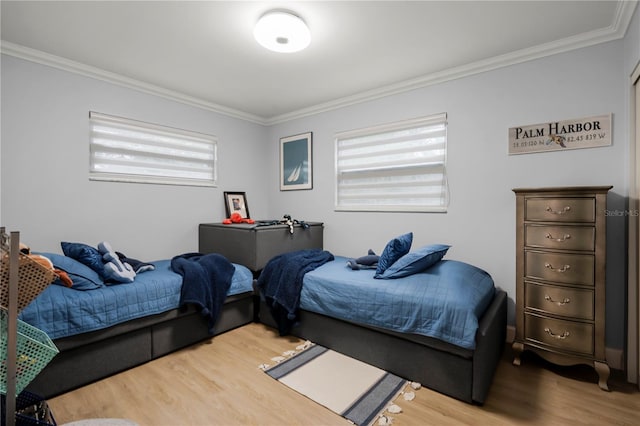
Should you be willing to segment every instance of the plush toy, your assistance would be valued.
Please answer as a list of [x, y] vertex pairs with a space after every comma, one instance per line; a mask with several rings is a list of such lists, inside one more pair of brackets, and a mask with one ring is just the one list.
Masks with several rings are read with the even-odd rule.
[[282, 220], [278, 223], [286, 225], [289, 227], [289, 233], [292, 234], [294, 233], [294, 225], [296, 224], [300, 225], [303, 229], [309, 229], [309, 225], [305, 222], [294, 219], [289, 215], [285, 213]]
[[126, 283], [130, 283], [134, 281], [136, 273], [128, 263], [122, 262], [116, 252], [112, 248], [108, 242], [100, 242], [97, 247], [98, 251], [103, 255], [104, 271], [106, 278], [110, 279], [117, 282]]
[[39, 264], [43, 267], [49, 270], [52, 270], [60, 280], [66, 287], [71, 287], [73, 283], [71, 279], [65, 271], [55, 268], [51, 260], [44, 256], [36, 254], [32, 254], [29, 246], [21, 242], [19, 244], [19, 249], [21, 253], [29, 257], [33, 261]]
[[248, 218], [242, 218], [242, 217], [239, 212], [235, 212], [231, 214], [230, 218], [225, 219], [221, 222], [224, 224], [241, 223], [253, 224], [256, 222], [252, 219]]
[[120, 252], [116, 251], [115, 253], [123, 264], [128, 264], [134, 270], [137, 275], [143, 272], [155, 270], [155, 266], [151, 263], [145, 262], [132, 258], [128, 257]]
[[378, 264], [379, 258], [380, 256], [376, 255], [370, 248], [367, 255], [354, 259], [349, 259], [347, 262], [347, 266], [354, 270], [367, 269], [376, 269]]

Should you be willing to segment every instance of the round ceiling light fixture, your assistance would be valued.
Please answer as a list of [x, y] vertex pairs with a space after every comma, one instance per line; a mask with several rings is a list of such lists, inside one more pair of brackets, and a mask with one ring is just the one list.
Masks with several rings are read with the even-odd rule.
[[287, 53], [296, 52], [304, 49], [310, 44], [311, 38], [309, 29], [303, 20], [297, 16], [289, 12], [281, 11], [270, 11], [263, 15], [258, 21], [254, 29], [254, 36], [260, 45], [268, 49], [276, 52]]

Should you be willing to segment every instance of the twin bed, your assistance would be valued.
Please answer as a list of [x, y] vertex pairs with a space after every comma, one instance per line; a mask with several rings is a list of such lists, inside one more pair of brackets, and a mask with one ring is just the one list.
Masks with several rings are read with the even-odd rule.
[[[390, 280], [373, 279], [373, 270], [351, 270], [346, 265], [347, 258], [337, 257], [304, 275], [300, 293], [298, 315], [291, 333], [359, 359], [463, 401], [482, 404], [486, 397], [505, 342], [506, 318], [506, 294], [497, 288], [486, 272], [462, 262], [443, 260], [426, 270], [406, 277]], [[21, 319], [48, 333], [61, 352], [30, 385], [28, 390], [51, 397], [166, 354], [180, 348], [211, 337], [207, 325], [198, 308], [179, 306], [182, 277], [171, 270], [169, 260], [153, 262], [155, 270], [139, 274], [133, 283], [78, 290], [53, 284], [21, 312]], [[256, 320], [277, 327], [263, 298], [257, 298], [252, 273], [243, 266], [234, 264], [233, 280], [212, 334], [217, 334]]]
[[253, 274], [245, 266], [233, 264], [234, 270], [229, 289], [214, 328], [210, 334], [208, 319], [202, 315], [199, 307], [192, 304], [180, 306], [180, 300], [183, 277], [171, 269], [171, 259], [152, 262], [154, 270], [137, 274], [133, 283], [111, 284], [105, 285], [91, 269], [71, 258], [57, 254], [43, 253], [53, 261], [55, 267], [67, 272], [74, 284], [70, 289], [59, 282], [50, 285], [19, 314], [20, 319], [46, 332], [60, 351], [26, 389], [47, 398], [54, 396], [136, 366], [202, 340], [253, 321], [255, 316], [254, 309]]
[[[489, 274], [473, 265], [453, 260], [442, 260], [423, 271], [395, 279], [374, 279], [375, 270], [352, 270], [346, 266], [349, 259], [341, 257], [335, 259], [304, 275], [299, 298], [299, 310], [291, 333], [388, 371], [468, 403], [484, 403], [505, 344], [507, 308], [506, 292], [496, 288]], [[278, 318], [271, 315], [273, 300], [265, 286], [259, 286], [263, 294], [259, 315], [261, 322], [280, 329]]]

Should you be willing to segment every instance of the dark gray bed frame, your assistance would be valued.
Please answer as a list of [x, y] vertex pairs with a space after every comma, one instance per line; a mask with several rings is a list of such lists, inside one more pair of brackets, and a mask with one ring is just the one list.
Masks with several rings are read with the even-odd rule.
[[[29, 385], [26, 389], [45, 398], [50, 398], [152, 360], [189, 345], [211, 338], [207, 331], [207, 321], [192, 305], [184, 309], [178, 309], [130, 321], [97, 331], [54, 340], [60, 352], [53, 359]], [[248, 292], [239, 295], [229, 296], [226, 300], [214, 331], [216, 335], [237, 327], [253, 322], [255, 317], [254, 292]]]
[[[485, 400], [505, 343], [507, 308], [506, 292], [499, 290], [480, 321], [475, 350], [468, 350], [434, 339], [416, 335], [396, 333], [372, 327], [355, 324], [302, 310], [300, 324], [294, 328], [293, 334], [363, 361], [442, 393], [470, 403], [482, 404]], [[26, 388], [45, 398], [50, 398], [160, 357], [176, 350], [209, 338], [206, 321], [194, 307], [188, 307], [134, 320], [102, 330], [54, 340], [60, 352]], [[251, 292], [227, 298], [215, 329], [216, 335], [257, 320], [271, 326], [275, 325], [264, 303], [257, 303], [258, 298]]]
[[[503, 290], [497, 290], [492, 302], [481, 318], [476, 336], [476, 349], [469, 350], [434, 339], [413, 334], [404, 334], [340, 320], [323, 315], [301, 310], [299, 324], [293, 328], [292, 334], [311, 341], [385, 370], [439, 392], [469, 403], [483, 404], [489, 391], [496, 368], [505, 346], [507, 319], [507, 295]], [[262, 301], [259, 312], [260, 321], [270, 326], [276, 326], [266, 306]]]

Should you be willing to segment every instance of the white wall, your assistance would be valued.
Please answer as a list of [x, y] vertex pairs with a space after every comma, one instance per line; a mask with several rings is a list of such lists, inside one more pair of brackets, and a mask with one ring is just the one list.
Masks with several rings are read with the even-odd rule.
[[[278, 217], [287, 212], [297, 219], [325, 221], [325, 248], [336, 254], [352, 257], [364, 255], [370, 247], [379, 253], [391, 237], [413, 230], [415, 247], [431, 243], [447, 243], [453, 245], [446, 257], [470, 262], [487, 270], [494, 278], [497, 285], [508, 292], [510, 299], [510, 322], [514, 321], [515, 273], [515, 198], [511, 188], [580, 185], [613, 185], [608, 208], [623, 210], [628, 192], [625, 169], [628, 144], [622, 71], [622, 42], [613, 42], [597, 46], [521, 64], [277, 125], [270, 128], [271, 164], [278, 165], [278, 141], [280, 137], [307, 131], [313, 131], [314, 189], [310, 191], [279, 192], [277, 165], [271, 169], [269, 216]], [[448, 172], [451, 202], [447, 213], [376, 213], [334, 212], [334, 136], [336, 132], [432, 114], [441, 112], [448, 113]], [[512, 156], [507, 155], [509, 127], [604, 114], [613, 113], [613, 145], [608, 147]], [[625, 219], [611, 217], [608, 222], [607, 347], [623, 348], [625, 276]]]
[[624, 61], [625, 75], [629, 77], [637, 65], [640, 61], [640, 8], [636, 7], [634, 14], [624, 39]]
[[[45, 66], [7, 56], [2, 56], [2, 153], [1, 174], [2, 224], [9, 230], [20, 230], [21, 239], [37, 250], [60, 252], [60, 241], [78, 241], [94, 245], [103, 240], [109, 241], [115, 249], [135, 258], [146, 260], [170, 257], [180, 253], [197, 251], [197, 225], [203, 222], [219, 222], [225, 217], [222, 191], [246, 191], [251, 215], [265, 216], [267, 203], [260, 177], [268, 147], [261, 141], [266, 130], [261, 126]], [[88, 181], [88, 114], [90, 110], [216, 135], [218, 139], [219, 168], [219, 186], [215, 188], [100, 182]]]
[[[21, 230], [23, 239], [37, 250], [58, 251], [61, 239], [96, 244], [104, 239], [129, 256], [149, 260], [197, 250], [197, 223], [219, 221], [224, 217], [223, 191], [246, 191], [252, 218], [280, 218], [286, 213], [298, 219], [325, 222], [325, 247], [337, 255], [360, 256], [370, 248], [380, 252], [391, 237], [413, 230], [415, 247], [436, 242], [452, 244], [448, 257], [470, 262], [487, 270], [511, 298], [510, 319], [513, 323], [513, 300], [515, 293], [515, 203], [512, 187], [583, 185], [614, 185], [609, 200], [609, 210], [624, 210], [627, 196], [628, 106], [628, 80], [626, 52], [638, 55], [638, 44], [617, 41], [513, 66], [276, 125], [268, 128], [8, 56], [2, 56], [2, 138], [0, 216], [8, 230]], [[448, 171], [452, 199], [446, 214], [334, 212], [334, 136], [336, 132], [442, 112], [448, 113], [449, 128]], [[204, 188], [97, 182], [88, 181], [88, 110], [96, 111], [218, 135], [220, 166], [219, 188]], [[514, 156], [507, 155], [507, 131], [509, 127], [604, 114], [613, 113], [613, 145], [609, 147]], [[608, 218], [607, 347], [624, 347], [625, 268], [625, 218]], [[312, 130], [314, 138], [314, 190], [279, 192], [278, 187], [278, 138]], [[629, 33], [638, 34], [637, 17]]]

